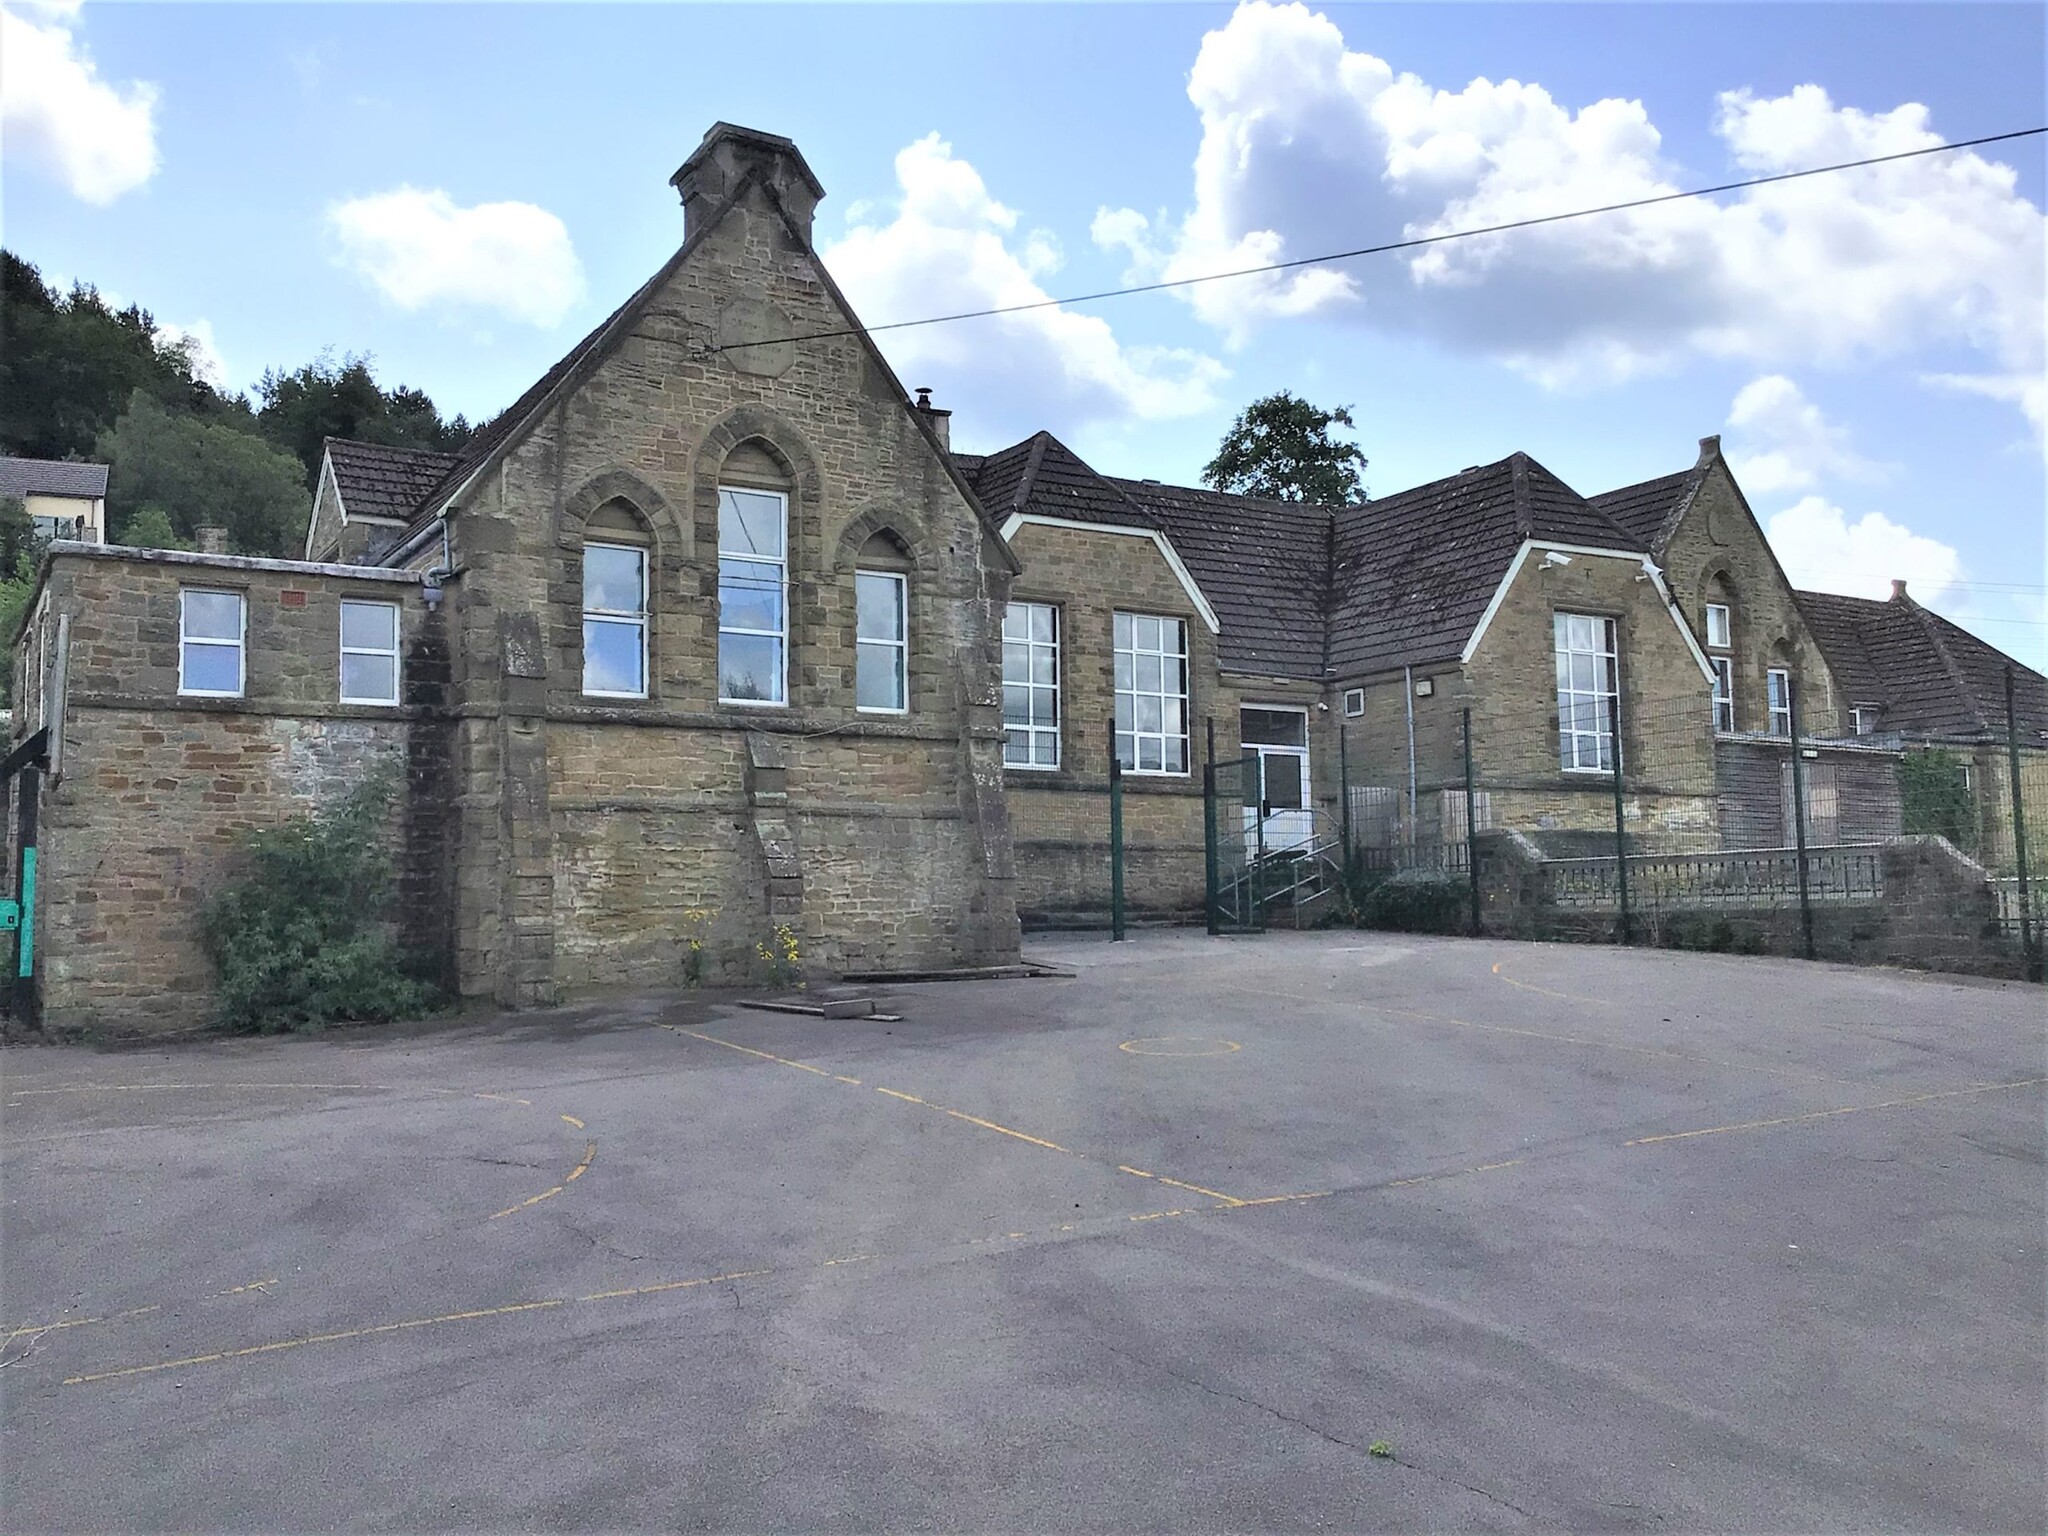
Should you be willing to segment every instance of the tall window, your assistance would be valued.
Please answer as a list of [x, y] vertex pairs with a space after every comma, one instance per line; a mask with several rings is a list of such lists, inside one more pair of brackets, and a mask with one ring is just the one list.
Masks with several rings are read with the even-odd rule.
[[245, 689], [246, 598], [239, 592], [196, 589], [180, 589], [180, 694], [238, 698]]
[[896, 572], [856, 571], [856, 705], [862, 711], [901, 713], [907, 709], [907, 579]]
[[1017, 602], [1006, 605], [1003, 622], [1003, 684], [1006, 767], [1053, 769], [1060, 765], [1060, 635], [1059, 610], [1051, 604]]
[[787, 498], [782, 493], [722, 487], [719, 491], [719, 697], [726, 702], [781, 704], [786, 703], [787, 595]]
[[633, 546], [586, 542], [583, 563], [583, 692], [589, 695], [638, 698], [646, 697], [647, 550]]
[[1116, 753], [1125, 769], [1138, 773], [1182, 774], [1188, 772], [1188, 678], [1186, 625], [1179, 619], [1117, 612], [1113, 619]]
[[1558, 696], [1561, 763], [1566, 771], [1612, 771], [1615, 763], [1612, 725], [1618, 678], [1615, 621], [1611, 618], [1561, 613], [1554, 614], [1554, 643]]
[[1767, 670], [1768, 732], [1774, 736], [1790, 736], [1792, 728], [1791, 709], [1791, 683], [1789, 671], [1783, 668], [1772, 668]]
[[1731, 647], [1732, 624], [1730, 606], [1725, 604], [1708, 603], [1705, 607], [1707, 646], [1711, 648], [1726, 649]]
[[1712, 703], [1713, 727], [1718, 732], [1733, 732], [1735, 728], [1733, 665], [1731, 657], [1717, 655], [1709, 658], [1713, 671], [1713, 698]]
[[399, 612], [396, 604], [345, 600], [340, 603], [340, 658], [339, 697], [341, 702], [389, 705], [399, 702]]

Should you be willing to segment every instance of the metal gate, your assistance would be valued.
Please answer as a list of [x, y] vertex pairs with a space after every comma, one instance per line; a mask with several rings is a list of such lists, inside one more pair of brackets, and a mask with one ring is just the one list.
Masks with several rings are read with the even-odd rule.
[[1260, 760], [1255, 753], [1205, 766], [1206, 909], [1210, 933], [1259, 931], [1265, 926], [1264, 905], [1256, 886], [1263, 863]]

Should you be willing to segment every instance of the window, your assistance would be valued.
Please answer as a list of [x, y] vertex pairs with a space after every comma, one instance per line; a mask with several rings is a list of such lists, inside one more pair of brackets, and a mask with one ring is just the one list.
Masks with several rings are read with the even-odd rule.
[[1003, 623], [1003, 684], [1006, 766], [1052, 770], [1060, 765], [1060, 630], [1058, 609], [1050, 604], [1012, 603], [1006, 606]]
[[1178, 619], [1117, 612], [1113, 618], [1116, 754], [1126, 770], [1138, 773], [1185, 774], [1188, 770], [1188, 683], [1186, 625]]
[[399, 703], [399, 610], [396, 604], [342, 600], [340, 607], [340, 664], [339, 695], [341, 702], [389, 705]]
[[600, 543], [585, 543], [583, 565], [583, 692], [588, 695], [637, 698], [646, 697], [647, 550], [638, 547]]
[[1558, 697], [1561, 764], [1566, 771], [1612, 771], [1615, 765], [1613, 723], [1618, 678], [1615, 621], [1611, 618], [1561, 613], [1554, 614], [1554, 644]]
[[1711, 648], [1727, 649], [1731, 647], [1731, 611], [1729, 606], [1724, 604], [1708, 603], [1705, 608], [1706, 624], [1706, 645]]
[[241, 593], [215, 590], [180, 589], [180, 694], [239, 698], [244, 691], [245, 599]]
[[1365, 690], [1361, 688], [1347, 689], [1343, 696], [1343, 712], [1347, 718], [1361, 718], [1365, 711]]
[[1767, 670], [1768, 732], [1774, 736], [1790, 736], [1792, 728], [1791, 715], [1791, 683], [1789, 670], [1781, 668], [1772, 668]]
[[856, 702], [858, 710], [901, 713], [907, 710], [907, 674], [906, 577], [892, 572], [856, 571]]
[[1733, 670], [1732, 658], [1724, 656], [1714, 656], [1709, 659], [1713, 670], [1713, 699], [1712, 704], [1713, 728], [1718, 732], [1732, 733], [1735, 729]]
[[786, 704], [787, 592], [787, 498], [782, 493], [721, 487], [719, 491], [719, 696], [722, 702]]
[[1881, 712], [1878, 707], [1865, 705], [1852, 707], [1852, 733], [1856, 736], [1865, 736], [1874, 733]]

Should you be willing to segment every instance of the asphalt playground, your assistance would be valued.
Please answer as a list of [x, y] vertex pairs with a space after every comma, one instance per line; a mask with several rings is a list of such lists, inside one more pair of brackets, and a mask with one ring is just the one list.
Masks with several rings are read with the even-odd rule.
[[2041, 1530], [2044, 1520], [2044, 1090], [2048, 1012], [2040, 988], [1735, 957], [1333, 933], [1218, 940], [1175, 933], [1029, 944], [1071, 976], [900, 986], [878, 993], [899, 1022], [760, 1013], [718, 993], [626, 997], [561, 1011], [147, 1050], [10, 1046], [0, 1057], [0, 1525], [13, 1532], [73, 1530]]

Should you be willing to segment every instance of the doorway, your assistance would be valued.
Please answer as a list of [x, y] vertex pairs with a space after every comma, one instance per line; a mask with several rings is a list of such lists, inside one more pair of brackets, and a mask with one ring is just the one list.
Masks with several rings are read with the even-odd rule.
[[1240, 711], [1240, 739], [1244, 754], [1258, 758], [1258, 804], [1244, 807], [1247, 850], [1281, 851], [1308, 846], [1314, 835], [1310, 788], [1307, 708], [1294, 706], [1246, 706]]

